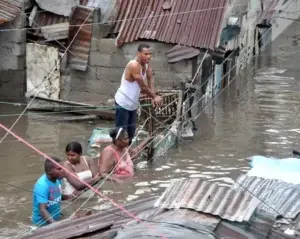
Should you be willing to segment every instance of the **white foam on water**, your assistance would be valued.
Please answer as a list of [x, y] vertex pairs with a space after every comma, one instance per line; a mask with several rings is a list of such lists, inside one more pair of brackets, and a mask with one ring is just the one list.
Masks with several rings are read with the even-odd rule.
[[144, 182], [139, 182], [134, 185], [138, 187], [141, 186], [149, 186], [150, 184], [150, 183], [146, 181]]

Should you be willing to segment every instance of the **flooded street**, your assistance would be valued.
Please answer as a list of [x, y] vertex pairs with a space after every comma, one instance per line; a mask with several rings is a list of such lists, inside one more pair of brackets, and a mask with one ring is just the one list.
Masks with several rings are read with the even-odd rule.
[[[286, 157], [291, 156], [292, 150], [300, 147], [299, 137], [300, 129], [299, 111], [300, 107], [300, 51], [298, 37], [300, 24], [296, 22], [265, 51], [261, 55], [248, 69], [244, 74], [233, 81], [228, 88], [223, 91], [214, 104], [201, 114], [196, 122], [198, 129], [194, 140], [183, 144], [177, 149], [171, 150], [166, 157], [161, 159], [152, 166], [140, 161], [133, 183], [129, 182], [119, 185], [106, 182], [101, 189], [105, 194], [121, 203], [151, 196], [159, 196], [168, 185], [171, 179], [187, 177], [198, 177], [212, 181], [217, 181], [223, 184], [230, 184], [240, 174], [247, 171], [249, 167], [245, 157], [258, 154], [279, 157]], [[18, 238], [21, 234], [29, 231], [32, 198], [31, 191], [35, 182], [43, 172], [43, 162], [40, 156], [9, 135], [0, 146], [1, 163], [0, 172], [0, 180], [20, 187], [12, 187], [0, 182], [0, 238], [6, 238], [11, 237]], [[64, 158], [64, 150], [67, 143], [72, 140], [77, 140], [86, 148], [93, 129], [102, 124], [76, 123], [63, 123], [38, 121], [33, 113], [23, 116], [13, 131], [44, 152]], [[0, 104], [1, 122], [10, 127], [17, 118], [7, 114], [18, 114], [23, 110], [22, 106], [4, 105]], [[82, 198], [69, 205], [63, 203], [63, 208], [69, 206], [62, 212], [68, 216], [81, 205], [86, 199]], [[94, 197], [84, 208], [91, 207], [97, 208], [106, 207], [108, 203]], [[0, 130], [1, 137], [6, 133]]]

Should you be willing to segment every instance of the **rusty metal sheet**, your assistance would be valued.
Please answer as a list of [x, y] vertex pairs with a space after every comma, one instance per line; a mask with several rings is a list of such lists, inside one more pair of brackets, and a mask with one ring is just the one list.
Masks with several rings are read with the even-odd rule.
[[0, 0], [0, 24], [2, 24], [6, 22], [10, 22], [14, 20], [20, 13], [22, 9], [23, 1], [24, 0]]
[[227, 0], [217, 0], [189, 1], [179, 0], [175, 1], [155, 0], [142, 0], [138, 1], [134, 0], [123, 0], [118, 2], [118, 13], [115, 20], [114, 29], [114, 33], [119, 33], [116, 42], [119, 47], [125, 43], [132, 42], [141, 39], [157, 40], [162, 42], [178, 44], [188, 46], [213, 49], [218, 46], [220, 34], [221, 33], [224, 14], [226, 9]]
[[[56, 223], [39, 229], [29, 235], [22, 237], [22, 239], [41, 239], [39, 238], [48, 239], [64, 239], [73, 238], [75, 234], [79, 236], [94, 232], [99, 235], [105, 235], [106, 232], [110, 233], [117, 230], [121, 229], [124, 225], [133, 220], [133, 219], [122, 212], [117, 208], [113, 208], [88, 216], [76, 219], [68, 220]], [[153, 198], [148, 198], [124, 205], [127, 210], [136, 215], [146, 211], [153, 210], [153, 206], [154, 202]], [[155, 213], [150, 214], [155, 216]]]
[[[80, 236], [91, 232], [98, 231], [105, 231], [111, 228], [112, 224], [111, 222], [107, 222], [99, 223], [98, 222], [94, 223], [90, 222], [89, 224], [80, 225], [80, 227], [74, 223], [70, 223], [69, 221], [68, 229], [67, 230], [66, 225], [62, 224], [58, 224], [58, 226], [54, 226], [56, 230], [49, 230], [45, 228], [41, 229], [40, 233], [45, 233], [43, 234], [38, 235], [38, 237], [32, 237], [31, 235], [23, 237], [24, 239], [31, 238], [52, 238], [61, 239], [72, 238]], [[84, 221], [85, 218], [81, 218], [78, 220], [82, 219]]]
[[162, 221], [167, 218], [172, 218], [179, 221], [184, 220], [194, 222], [200, 225], [204, 226], [208, 229], [212, 230], [212, 231], [217, 227], [221, 220], [221, 218], [207, 214], [201, 213], [196, 211], [185, 209], [175, 209], [171, 210], [168, 210], [158, 214], [158, 215], [151, 217], [151, 220], [154, 221], [160, 220]]
[[176, 45], [170, 50], [166, 53], [167, 58], [169, 63], [175, 63], [185, 59], [190, 59], [199, 55], [201, 52], [199, 49], [191, 47], [186, 46]]
[[230, 221], [235, 221], [239, 222], [248, 221], [252, 215], [260, 201], [258, 199], [239, 191], [237, 191], [231, 188], [218, 186], [218, 184], [206, 181], [202, 181], [201, 179], [183, 179], [179, 180], [174, 180], [154, 205], [157, 207], [171, 209], [185, 208], [197, 211], [219, 216], [223, 219], [226, 219]]
[[51, 12], [43, 11], [36, 5], [32, 10], [30, 14], [29, 19], [30, 19], [29, 24], [31, 27], [30, 31], [37, 35], [41, 37], [44, 37], [48, 40], [57, 40], [66, 39], [68, 38], [69, 28], [69, 18], [52, 13]]
[[102, 3], [103, 2], [107, 2], [107, 0], [106, 1], [100, 0], [81, 0], [81, 4], [85, 6], [94, 8], [98, 8], [100, 7], [101, 9]]
[[[90, 52], [91, 40], [92, 39], [93, 17], [94, 9], [92, 8], [79, 5], [74, 10], [70, 18], [70, 22], [69, 35], [68, 40], [69, 40], [68, 44], [72, 43], [70, 47], [67, 60], [68, 66], [72, 69], [83, 71], [86, 71]], [[83, 23], [87, 25], [81, 26]]]
[[287, 183], [279, 180], [271, 179], [264, 179], [262, 174], [262, 177], [256, 177], [252, 176], [242, 175], [237, 180], [233, 187], [237, 190], [243, 191], [247, 194], [255, 194], [261, 201], [258, 208], [268, 212], [276, 217], [279, 215], [283, 216], [287, 218], [294, 219], [300, 212], [300, 185]]

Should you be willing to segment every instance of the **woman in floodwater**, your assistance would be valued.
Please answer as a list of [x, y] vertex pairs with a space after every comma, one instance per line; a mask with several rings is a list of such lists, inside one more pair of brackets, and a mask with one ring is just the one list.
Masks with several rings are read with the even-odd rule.
[[134, 174], [134, 169], [133, 160], [135, 160], [143, 149], [152, 139], [152, 137], [149, 137], [146, 139], [139, 145], [135, 148], [128, 147], [129, 145], [129, 138], [127, 133], [125, 129], [121, 128], [116, 128], [110, 132], [110, 136], [112, 139], [113, 143], [104, 149], [100, 156], [99, 165], [99, 173], [102, 177], [106, 177], [111, 180], [115, 181], [120, 182], [120, 178], [128, 177], [132, 177]]
[[[99, 174], [98, 175], [98, 170], [97, 166], [94, 161], [85, 156], [82, 156], [82, 147], [80, 143], [76, 142], [70, 142], [66, 147], [67, 160], [64, 165], [70, 172], [75, 173], [82, 180], [91, 185], [97, 183], [101, 178]], [[66, 174], [66, 178], [64, 180], [64, 193], [67, 195], [76, 194], [77, 192], [86, 188], [86, 185], [81, 182], [76, 178], [70, 174]]]

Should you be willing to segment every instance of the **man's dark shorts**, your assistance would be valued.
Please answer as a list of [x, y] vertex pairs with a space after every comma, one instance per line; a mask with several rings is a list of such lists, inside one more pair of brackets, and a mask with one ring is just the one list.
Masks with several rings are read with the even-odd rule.
[[116, 103], [116, 117], [115, 121], [116, 123], [116, 127], [121, 127], [127, 130], [128, 136], [129, 136], [130, 144], [131, 144], [133, 138], [134, 138], [136, 127], [136, 118], [137, 110], [130, 111], [123, 108]]

